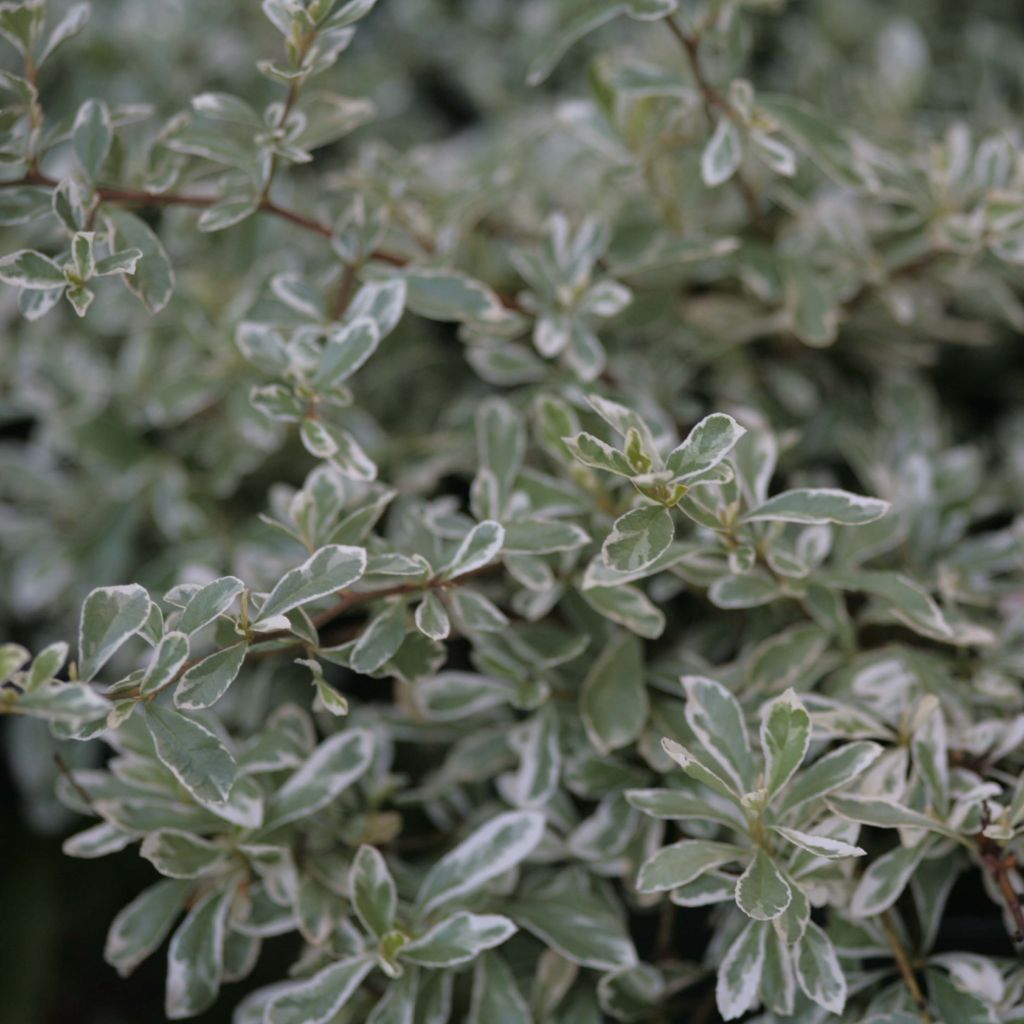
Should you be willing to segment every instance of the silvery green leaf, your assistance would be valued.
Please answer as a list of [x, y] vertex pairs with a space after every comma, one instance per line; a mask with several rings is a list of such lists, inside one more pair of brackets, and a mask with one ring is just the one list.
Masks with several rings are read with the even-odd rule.
[[696, 424], [684, 441], [667, 456], [665, 465], [675, 479], [688, 480], [713, 468], [725, 458], [747, 431], [731, 417], [720, 412], [706, 417]]
[[364, 773], [371, 763], [374, 745], [372, 733], [361, 729], [350, 729], [336, 734], [323, 741], [300, 768], [268, 800], [263, 830], [269, 832], [297, 819], [310, 816], [328, 804]]
[[223, 846], [188, 832], [172, 830], [159, 830], [150, 833], [145, 837], [140, 848], [140, 855], [151, 862], [161, 874], [173, 878], [196, 878], [218, 873], [229, 864], [229, 852]]
[[480, 467], [488, 469], [497, 482], [503, 508], [509, 496], [523, 461], [526, 444], [526, 436], [522, 416], [510, 405], [501, 399], [491, 398], [481, 403], [475, 417], [478, 459]]
[[648, 703], [644, 674], [643, 652], [641, 643], [631, 634], [621, 634], [611, 639], [585, 678], [580, 694], [580, 710], [589, 739], [602, 754], [624, 746], [638, 737], [647, 719]]
[[880, 598], [889, 604], [895, 617], [910, 628], [926, 636], [942, 639], [952, 639], [953, 632], [941, 609], [922, 586], [908, 577], [898, 573], [885, 571], [863, 570], [831, 574], [828, 581], [844, 589], [859, 590]]
[[189, 642], [186, 634], [179, 631], [173, 631], [164, 635], [153, 652], [148, 666], [139, 684], [139, 694], [152, 693], [169, 683], [176, 675], [189, 657]]
[[188, 635], [194, 633], [228, 610], [236, 598], [245, 589], [245, 585], [238, 577], [226, 576], [212, 581], [202, 587], [191, 596], [177, 624], [177, 628]]
[[404, 971], [400, 978], [390, 981], [384, 994], [366, 1019], [366, 1024], [415, 1024], [420, 980], [425, 972], [413, 968]]
[[723, 609], [739, 609], [754, 608], [769, 604], [779, 599], [783, 593], [777, 580], [773, 579], [767, 572], [757, 569], [740, 576], [730, 575], [724, 576], [715, 581], [708, 590], [708, 598], [717, 607]]
[[927, 850], [928, 843], [920, 843], [910, 848], [899, 846], [870, 862], [860, 878], [851, 898], [849, 912], [855, 917], [874, 917], [891, 907], [902, 894]]
[[[35, 655], [29, 670], [24, 689], [30, 691], [55, 678], [66, 662], [68, 651], [68, 643], [59, 641], [49, 645]], [[0, 670], [0, 681], [4, 681], [7, 677]], [[18, 660], [16, 652], [12, 660]], [[16, 648], [20, 645], [10, 645]]]
[[993, 1008], [991, 1003], [957, 984], [958, 979], [953, 976], [947, 977], [938, 971], [928, 970], [926, 974], [931, 1002], [943, 1021], [956, 1021], [965, 1024], [998, 1024], [998, 1008]]
[[517, 727], [509, 736], [509, 744], [519, 756], [519, 769], [510, 779], [508, 787], [502, 791], [508, 801], [520, 808], [542, 807], [549, 800], [558, 788], [561, 760], [557, 718], [550, 704], [546, 704], [528, 720]]
[[329, 1024], [351, 998], [374, 965], [373, 959], [365, 954], [333, 962], [307, 980], [282, 986], [267, 1004], [263, 1019], [264, 1024]]
[[73, 150], [81, 166], [89, 180], [95, 181], [108, 155], [113, 139], [113, 128], [109, 109], [103, 102], [95, 99], [88, 99], [80, 107], [73, 122], [71, 138]]
[[511, 869], [530, 854], [540, 841], [544, 831], [544, 817], [534, 811], [516, 811], [498, 815], [477, 829], [466, 839], [434, 864], [421, 885], [416, 900], [417, 913], [425, 916], [456, 899], [480, 888], [493, 878]]
[[113, 253], [96, 261], [93, 270], [92, 277], [103, 277], [115, 275], [132, 276], [135, 272], [143, 254], [140, 249], [124, 249]]
[[823, 930], [811, 921], [798, 947], [795, 965], [797, 980], [801, 989], [808, 998], [832, 1013], [841, 1014], [845, 1006], [847, 994], [847, 982], [833, 945]]
[[329, 714], [339, 717], [347, 715], [349, 707], [347, 699], [319, 675], [314, 674], [314, 684], [319, 704], [314, 706], [314, 710], [326, 710]]
[[825, 801], [834, 812], [849, 820], [881, 828], [919, 828], [949, 836], [956, 836], [957, 832], [943, 822], [889, 798], [854, 795], [843, 795], [833, 794]]
[[368, 317], [362, 316], [328, 333], [320, 362], [312, 381], [314, 386], [320, 388], [332, 388], [342, 383], [355, 373], [377, 349], [382, 336], [376, 322]]
[[512, 695], [507, 685], [486, 676], [458, 671], [446, 671], [420, 681], [415, 690], [414, 697], [417, 707], [431, 721], [455, 721], [507, 703]]
[[69, 9], [51, 31], [36, 59], [36, 66], [41, 66], [46, 59], [63, 43], [78, 34], [89, 20], [91, 9], [89, 3], [76, 3]]
[[33, 250], [20, 250], [0, 259], [0, 280], [19, 287], [33, 289], [47, 289], [62, 288], [66, 286], [67, 280], [61, 267], [47, 256]]
[[714, 188], [729, 180], [740, 166], [743, 154], [742, 140], [735, 123], [727, 113], [720, 116], [713, 133], [701, 155], [701, 172], [704, 183], [708, 188]]
[[729, 863], [748, 860], [750, 851], [734, 844], [707, 840], [687, 839], [664, 847], [641, 865], [637, 879], [637, 890], [647, 893], [664, 891], [684, 885], [710, 870]]
[[200, 723], [173, 710], [149, 703], [143, 706], [143, 720], [152, 739], [158, 758], [188, 791], [200, 798], [223, 803], [227, 798], [235, 781], [236, 765], [234, 758], [214, 733]]
[[165, 249], [159, 238], [144, 221], [127, 211], [105, 206], [102, 214], [113, 225], [120, 248], [139, 250], [142, 254], [134, 274], [124, 280], [129, 290], [139, 298], [151, 313], [158, 313], [167, 305], [173, 293], [175, 285], [174, 272]]
[[301, 565], [285, 574], [271, 592], [260, 611], [260, 618], [265, 619], [282, 614], [292, 609], [345, 589], [360, 579], [365, 571], [367, 558], [365, 549], [339, 545], [327, 545], [316, 552]]
[[128, 638], [141, 629], [149, 616], [151, 601], [145, 589], [136, 584], [123, 586], [99, 588], [88, 594], [82, 608], [79, 629], [79, 679], [90, 681]]
[[368, 931], [380, 938], [392, 928], [397, 906], [397, 894], [394, 881], [382, 855], [373, 846], [361, 845], [349, 871], [350, 897], [354, 911]]
[[716, 821], [733, 830], [744, 830], [746, 822], [735, 804], [721, 797], [719, 793], [692, 786], [688, 788], [658, 789], [634, 789], [625, 791], [625, 796], [631, 806], [652, 817], [665, 820], [684, 820], [691, 819]]
[[700, 676], [684, 676], [682, 681], [686, 696], [686, 720], [708, 755], [723, 775], [743, 794], [754, 787], [754, 767], [743, 713], [734, 697], [719, 682]]
[[213, 653], [192, 666], [183, 674], [174, 690], [174, 705], [183, 710], [198, 710], [212, 706], [225, 694], [238, 675], [248, 651], [248, 644], [244, 641]]
[[203, 896], [191, 909], [172, 937], [168, 950], [165, 998], [165, 1014], [169, 1019], [174, 1020], [195, 1016], [211, 1006], [216, 999], [220, 987], [228, 915], [235, 890], [233, 885], [223, 890], [213, 889]]
[[400, 949], [400, 959], [425, 967], [442, 968], [457, 966], [473, 959], [481, 952], [502, 944], [517, 931], [515, 924], [506, 916], [494, 914], [476, 914], [465, 911], [460, 911], [434, 924], [425, 934], [414, 939]]
[[416, 609], [414, 617], [416, 626], [424, 635], [436, 640], [444, 640], [449, 635], [450, 629], [449, 617], [441, 600], [433, 591], [427, 591]]
[[719, 1012], [726, 1021], [733, 1020], [742, 1016], [753, 1006], [757, 998], [765, 959], [766, 937], [771, 927], [760, 921], [750, 920], [726, 952], [717, 971], [716, 1001]]
[[138, 835], [123, 830], [107, 822], [103, 822], [67, 838], [62, 845], [62, 852], [68, 856], [87, 859], [102, 857], [121, 850], [138, 840]]
[[875, 521], [885, 515], [891, 507], [889, 502], [859, 495], [833, 488], [806, 488], [782, 492], [743, 515], [743, 522], [779, 521], [809, 524], [836, 523], [842, 525], [861, 525]]
[[108, 929], [104, 951], [104, 959], [113, 966], [121, 977], [126, 977], [144, 960], [160, 946], [185, 906], [193, 886], [189, 881], [163, 880], [146, 889], [118, 913]]
[[612, 587], [592, 587], [580, 592], [584, 599], [595, 611], [646, 639], [657, 639], [665, 629], [665, 618], [662, 613], [639, 588], [628, 585], [620, 585]]
[[458, 548], [441, 573], [444, 579], [453, 579], [481, 568], [490, 563], [501, 549], [505, 535], [503, 527], [495, 521], [484, 521], [476, 525], [462, 540]]
[[784, 787], [801, 765], [809, 747], [811, 731], [811, 718], [792, 689], [788, 689], [783, 695], [772, 702], [762, 718], [760, 729], [761, 746], [765, 759], [765, 787], [770, 797]]
[[489, 1024], [499, 1020], [506, 1024], [532, 1024], [533, 1020], [529, 1005], [523, 996], [507, 963], [499, 954], [487, 953], [477, 959], [474, 967], [472, 996], [466, 1024]]
[[512, 520], [504, 523], [505, 538], [501, 551], [514, 554], [547, 554], [575, 550], [589, 542], [590, 537], [583, 529], [573, 523], [535, 516], [527, 520]]
[[678, 743], [668, 738], [663, 738], [661, 744], [663, 751], [685, 771], [690, 777], [708, 787], [727, 799], [735, 802], [741, 794], [727, 778], [717, 774], [716, 769]]
[[617, 519], [603, 545], [602, 552], [606, 564], [619, 572], [631, 573], [653, 564], [668, 548], [674, 536], [674, 524], [670, 511], [660, 505], [633, 509]]
[[623, 13], [628, 5], [622, 0], [600, 0], [577, 11], [553, 33], [549, 34], [543, 44], [533, 57], [527, 75], [527, 83], [531, 86], [539, 85], [550, 75], [568, 49], [582, 37]]
[[53, 682], [27, 691], [19, 696], [15, 705], [19, 712], [42, 718], [54, 722], [76, 723], [101, 719], [105, 720], [112, 707], [109, 701], [86, 684]]
[[263, 127], [262, 120], [255, 110], [245, 101], [238, 97], [224, 92], [207, 92], [192, 97], [191, 104], [193, 109], [204, 116], [234, 123], [258, 129]]
[[622, 917], [611, 908], [607, 900], [580, 885], [567, 871], [552, 878], [542, 886], [504, 905], [505, 910], [523, 930], [528, 931], [552, 950], [579, 966], [600, 970], [614, 970], [635, 965], [638, 957]]
[[405, 307], [406, 289], [405, 281], [401, 278], [394, 278], [382, 281], [369, 281], [362, 285], [354, 297], [347, 311], [347, 316], [352, 323], [365, 316], [373, 321], [377, 328], [379, 337], [383, 338], [390, 334], [400, 321]]
[[859, 775], [882, 754], [883, 749], [879, 744], [867, 741], [857, 741], [843, 746], [822, 756], [799, 774], [779, 800], [779, 813], [788, 813], [819, 797], [832, 793], [846, 785]]
[[504, 323], [510, 315], [494, 292], [481, 282], [455, 270], [419, 268], [405, 271], [403, 275], [406, 286], [406, 306], [415, 313], [432, 320], [449, 321], [465, 321], [487, 325], [498, 325]]
[[710, 906], [719, 903], [735, 901], [735, 877], [720, 871], [713, 870], [699, 876], [691, 882], [672, 890], [669, 895], [670, 901], [677, 906], [688, 907]]
[[212, 233], [224, 230], [242, 222], [254, 214], [258, 208], [257, 197], [243, 194], [230, 196], [204, 209], [197, 220], [197, 228], [200, 232]]
[[561, 439], [576, 460], [587, 466], [627, 477], [635, 476], [636, 472], [624, 453], [612, 447], [589, 433], [582, 432], [572, 436], [566, 436]]
[[398, 599], [389, 602], [374, 616], [359, 637], [351, 651], [350, 666], [354, 671], [365, 674], [373, 673], [391, 659], [398, 650], [405, 635], [406, 621], [405, 601]]
[[945, 718], [937, 698], [929, 697], [923, 702], [916, 715], [917, 724], [912, 736], [911, 747], [914, 763], [923, 780], [933, 807], [943, 817], [949, 812], [949, 756], [947, 744]]
[[22, 646], [14, 643], [0, 644], [0, 683], [7, 681], [30, 660], [30, 652]]
[[792, 898], [791, 887], [769, 855], [760, 846], [736, 884], [736, 901], [741, 910], [750, 917], [762, 921], [772, 920], [782, 914], [789, 905]]
[[819, 857], [834, 859], [863, 856], [866, 852], [861, 848], [841, 840], [825, 836], [812, 834], [783, 826], [773, 826], [773, 830], [796, 846]]

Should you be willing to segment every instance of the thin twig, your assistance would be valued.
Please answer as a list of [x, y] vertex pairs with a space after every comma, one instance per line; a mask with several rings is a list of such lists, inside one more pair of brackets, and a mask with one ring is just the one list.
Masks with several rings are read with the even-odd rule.
[[58, 751], [54, 751], [52, 755], [55, 764], [60, 774], [67, 779], [69, 784], [88, 807], [95, 812], [96, 810], [93, 800], [87, 790], [75, 779], [74, 775]]
[[981, 863], [998, 889], [1005, 905], [1014, 922], [1016, 931], [1010, 935], [1011, 941], [1018, 943], [1024, 942], [1024, 909], [1021, 905], [1021, 898], [1011, 882], [1010, 874], [1016, 867], [1016, 859], [1013, 853], [1004, 849], [999, 843], [984, 834], [984, 829], [988, 824], [987, 806], [984, 808], [981, 830], [974, 837]]
[[919, 1012], [922, 1024], [933, 1024], [933, 1019], [928, 1010], [928, 1002], [917, 980], [909, 957], [903, 945], [890, 911], [886, 910], [880, 916], [880, 921], [888, 939], [901, 977], [913, 1001]]

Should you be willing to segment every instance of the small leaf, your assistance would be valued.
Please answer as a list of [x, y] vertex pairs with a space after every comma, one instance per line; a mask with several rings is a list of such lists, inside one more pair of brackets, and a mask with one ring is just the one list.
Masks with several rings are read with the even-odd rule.
[[739, 793], [745, 793], [754, 787], [754, 767], [743, 713], [735, 699], [719, 682], [699, 676], [685, 676], [682, 681], [687, 697], [685, 713], [688, 723], [704, 749], [721, 771], [735, 786]]
[[582, 432], [574, 436], [567, 436], [562, 438], [563, 443], [577, 461], [587, 466], [630, 478], [636, 475], [636, 471], [625, 454], [586, 432]]
[[807, 488], [782, 492], [744, 515], [742, 522], [778, 521], [811, 524], [837, 523], [843, 525], [861, 525], [875, 521], [885, 515], [891, 507], [889, 502], [863, 496], [832, 488]]
[[134, 584], [123, 586], [94, 589], [87, 597], [82, 608], [79, 630], [79, 678], [84, 681], [90, 681], [127, 639], [141, 629], [149, 617], [151, 604], [149, 596], [142, 586]]
[[799, 945], [795, 964], [797, 979], [801, 989], [808, 998], [832, 1013], [841, 1015], [845, 1006], [847, 991], [846, 979], [838, 960], [835, 949], [824, 931], [815, 922], [810, 922]]
[[501, 945], [516, 932], [516, 925], [507, 917], [495, 914], [478, 914], [461, 911], [433, 925], [427, 933], [404, 946], [399, 954], [402, 959], [424, 967], [435, 968], [453, 967], [470, 961], [483, 951]]
[[450, 630], [450, 622], [444, 606], [439, 597], [433, 591], [427, 591], [415, 612], [415, 623], [418, 629], [425, 635], [435, 640], [443, 640], [448, 637]]
[[367, 561], [366, 551], [362, 548], [337, 545], [327, 545], [319, 550], [301, 565], [285, 574], [272, 591], [260, 611], [260, 619], [264, 620], [281, 615], [295, 608], [343, 590], [361, 578], [365, 570]]
[[788, 689], [783, 695], [772, 702], [762, 720], [760, 731], [761, 746], [765, 757], [765, 787], [770, 797], [783, 787], [800, 767], [809, 747], [811, 730], [810, 716], [792, 689]]
[[382, 855], [373, 846], [361, 845], [349, 871], [350, 897], [353, 909], [367, 930], [379, 938], [392, 928], [397, 906], [397, 894], [395, 884]]
[[637, 881], [638, 891], [646, 893], [663, 891], [684, 885], [710, 870], [729, 863], [746, 860], [750, 851], [729, 843], [706, 840], [683, 840], [660, 849], [641, 866]]
[[376, 671], [391, 659], [400, 647], [405, 635], [406, 615], [405, 602], [399, 598], [386, 603], [383, 609], [373, 617], [353, 647], [350, 659], [350, 666], [353, 671], [366, 674]]
[[221, 698], [236, 678], [246, 657], [248, 645], [244, 641], [215, 652], [191, 667], [184, 673], [174, 691], [174, 705], [183, 710], [197, 710], [210, 707]]
[[189, 639], [183, 632], [173, 631], [164, 635], [154, 651], [145, 673], [139, 684], [139, 693], [144, 695], [154, 692], [170, 682], [185, 663], [189, 655]]
[[717, 412], [701, 420], [691, 431], [685, 440], [669, 454], [666, 460], [666, 467], [676, 479], [688, 480], [711, 469], [723, 460], [746, 432], [731, 416]]
[[90, 182], [96, 180], [109, 152], [113, 138], [113, 128], [109, 110], [105, 104], [95, 99], [88, 99], [80, 106], [73, 123], [71, 136], [73, 149], [78, 160]]
[[119, 912], [110, 925], [104, 950], [104, 957], [117, 971], [121, 977], [126, 977], [144, 960], [160, 946], [185, 906], [193, 886], [189, 881], [163, 880], [144, 890], [130, 903]]
[[441, 574], [445, 579], [451, 579], [474, 571], [490, 563], [501, 549], [504, 539], [504, 529], [499, 523], [492, 521], [485, 521], [478, 524], [464, 537], [455, 553]]
[[483, 825], [433, 865], [420, 887], [416, 902], [418, 913], [423, 917], [456, 898], [477, 890], [493, 878], [509, 870], [530, 854], [540, 841], [544, 831], [544, 815], [531, 811], [501, 813]]
[[739, 167], [743, 155], [741, 138], [738, 129], [730, 116], [722, 114], [713, 133], [701, 155], [701, 172], [704, 183], [708, 188], [715, 188], [729, 180]]
[[602, 753], [608, 753], [634, 741], [642, 730], [648, 716], [648, 701], [645, 683], [642, 644], [631, 634], [620, 634], [609, 642], [587, 675], [580, 693], [580, 708], [585, 728], [592, 743]]
[[197, 722], [175, 711], [152, 704], [145, 704], [143, 718], [155, 746], [157, 756], [183, 786], [198, 799], [221, 803], [227, 799], [235, 780], [236, 766], [234, 758], [213, 732]]
[[165, 1001], [165, 1014], [169, 1019], [176, 1020], [198, 1015], [214, 1003], [220, 988], [228, 915], [235, 887], [225, 889], [213, 889], [198, 900], [174, 934], [168, 950]]
[[602, 552], [605, 563], [619, 572], [628, 573], [643, 569], [655, 562], [670, 547], [674, 534], [674, 523], [670, 512], [662, 506], [636, 508], [618, 518], [613, 524], [612, 531], [603, 543]]
[[819, 857], [830, 859], [836, 859], [861, 856], [865, 855], [865, 851], [857, 846], [830, 837], [816, 835], [781, 826], [776, 826], [772, 829], [796, 846]]
[[0, 281], [23, 288], [38, 289], [46, 289], [63, 288], [68, 284], [62, 268], [50, 258], [33, 250], [20, 250], [0, 259]]
[[736, 884], [736, 901], [741, 910], [755, 920], [766, 921], [777, 917], [785, 911], [792, 899], [791, 888], [773, 861], [763, 849], [758, 848], [753, 859]]
[[333, 388], [344, 382], [364, 364], [376, 350], [381, 340], [381, 334], [376, 322], [368, 317], [363, 316], [329, 333], [323, 351], [318, 368], [312, 382], [316, 388]]
[[665, 616], [639, 588], [627, 584], [611, 587], [591, 587], [580, 592], [586, 602], [600, 614], [646, 639], [657, 639], [665, 629]]
[[824, 755], [800, 773], [782, 796], [779, 806], [780, 813], [788, 813], [810, 801], [833, 792], [852, 781], [882, 754], [883, 748], [877, 743], [866, 741], [857, 741], [843, 746]]
[[124, 281], [129, 290], [139, 298], [150, 312], [157, 313], [165, 307], [173, 294], [175, 283], [174, 273], [165, 249], [159, 238], [144, 221], [127, 211], [104, 206], [103, 214], [116, 230], [117, 238], [124, 248], [138, 250], [142, 255], [132, 276]]
[[331, 963], [307, 980], [288, 984], [269, 1001], [262, 1019], [265, 1024], [328, 1024], [333, 1021], [358, 988], [362, 981], [374, 966], [374, 959], [368, 956], [356, 956]]
[[236, 577], [228, 576], [214, 580], [198, 589], [188, 601], [177, 624], [177, 628], [188, 635], [194, 633], [228, 610], [236, 598], [245, 588], [244, 583]]
[[765, 958], [766, 936], [770, 928], [758, 920], [751, 920], [739, 934], [725, 954], [718, 969], [716, 988], [716, 1003], [722, 1018], [727, 1021], [741, 1017], [753, 1006], [758, 994]]

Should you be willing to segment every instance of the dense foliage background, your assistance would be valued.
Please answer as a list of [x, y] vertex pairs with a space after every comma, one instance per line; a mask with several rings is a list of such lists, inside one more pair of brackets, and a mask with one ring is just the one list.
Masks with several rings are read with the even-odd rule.
[[[687, 794], [706, 810], [723, 800], [689, 781], [658, 745], [667, 736], [701, 752], [679, 676], [717, 679], [741, 701], [761, 773], [757, 726], [766, 705], [794, 687], [814, 724], [807, 764], [841, 744], [882, 745], [862, 784], [941, 824], [935, 830], [838, 802], [804, 822], [877, 861], [909, 849], [893, 899], [850, 914], [863, 864], [852, 857], [806, 865], [815, 919], [839, 949], [848, 986], [847, 1020], [1024, 1021], [1024, 980], [1013, 942], [1024, 759], [1024, 404], [1024, 139], [1024, 16], [1004, 1], [697, 2], [563, 3], [558, 0], [379, 0], [342, 53], [294, 97], [256, 62], [288, 59], [281, 30], [256, 4], [93, 0], [91, 18], [37, 69], [41, 161], [24, 161], [36, 101], [5, 77], [0, 252], [66, 253], [75, 227], [111, 233], [111, 252], [144, 247], [135, 281], [151, 311], [118, 278], [96, 279], [39, 318], [16, 286], [0, 294], [0, 637], [33, 651], [76, 638], [82, 602], [91, 589], [139, 582], [154, 597], [231, 573], [262, 595], [332, 535], [321, 521], [307, 552], [266, 520], [295, 517], [295, 491], [335, 479], [334, 519], [397, 490], [372, 542], [355, 530], [340, 542], [407, 559], [362, 580], [450, 601], [446, 671], [502, 682], [464, 694], [465, 716], [416, 683], [441, 677], [441, 644], [353, 667], [351, 645], [372, 621], [393, 637], [395, 603], [311, 604], [322, 619], [318, 735], [362, 725], [379, 737], [378, 761], [337, 829], [348, 861], [363, 840], [384, 849], [406, 902], [432, 863], [496, 811], [545, 809], [551, 828], [538, 860], [566, 868], [563, 892], [593, 894], [598, 932], [610, 919], [620, 951], [590, 956], [562, 948], [537, 969], [542, 943], [521, 931], [486, 960], [494, 992], [516, 983], [539, 1021], [716, 1020], [715, 973], [745, 920], [714, 861], [729, 898], [697, 907], [665, 898], [690, 882], [636, 887], [639, 867], [680, 838], [733, 842], [727, 813], [651, 815], [655, 788]], [[85, 825], [70, 773], [99, 770], [109, 749], [52, 735], [42, 715], [4, 714], [0, 895], [4, 928], [0, 1020], [100, 1024], [163, 1019], [163, 949], [123, 981], [102, 959], [108, 922], [157, 876], [134, 844], [101, 860], [67, 858], [60, 843]], [[404, 307], [373, 355], [349, 382], [355, 403], [326, 415], [369, 455], [295, 430], [310, 394], [270, 393], [321, 343], [323, 326], [360, 311], [359, 287], [405, 280]], [[215, 710], [234, 738], [256, 734], [282, 702], [312, 707], [309, 624], [274, 624], [307, 649], [265, 656], [295, 640], [276, 634]], [[730, 436], [688, 499], [652, 464], [715, 412], [747, 429]], [[450, 588], [441, 570], [475, 522], [503, 522], [503, 566]], [[285, 978], [304, 941], [294, 931], [266, 941], [254, 973], [195, 1019], [226, 1022], [244, 993]], [[781, 490], [825, 487], [887, 501], [830, 509], [737, 519]], [[224, 93], [310, 119], [282, 139], [193, 96]], [[55, 183], [106, 190], [93, 212], [50, 214]], [[633, 504], [650, 512], [616, 566], [605, 540]], [[103, 673], [109, 684], [147, 666], [148, 650], [136, 637]], [[623, 438], [587, 399], [595, 393], [641, 414]], [[570, 451], [559, 439], [586, 430], [632, 459]], [[794, 1011], [763, 1019], [839, 1019], [800, 993]], [[328, 685], [348, 698], [348, 719], [322, 711]], [[361, 1021], [388, 980], [380, 971], [351, 1018]], [[469, 1012], [471, 972], [461, 972], [453, 1021]], [[496, 911], [519, 890], [507, 877], [489, 891]], [[565, 981], [576, 986], [550, 1015], [537, 1010]], [[277, 337], [296, 341], [287, 374], [273, 347]], [[554, 542], [529, 531], [536, 518], [559, 524]], [[5, 47], [2, 68], [25, 75], [16, 46]], [[79, 10], [50, 0], [47, 27]], [[81, 108], [93, 96], [114, 116], [110, 142], [97, 107]], [[538, 887], [549, 867], [523, 868]]]

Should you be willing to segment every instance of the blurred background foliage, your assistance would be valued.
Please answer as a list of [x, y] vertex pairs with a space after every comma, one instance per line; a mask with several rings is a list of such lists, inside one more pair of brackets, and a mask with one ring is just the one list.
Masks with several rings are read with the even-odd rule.
[[[266, 533], [257, 520], [274, 482], [300, 483], [309, 462], [249, 410], [244, 388], [227, 386], [243, 370], [231, 340], [234, 323], [263, 283], [287, 262], [277, 241], [315, 257], [318, 246], [267, 217], [212, 236], [175, 228], [195, 215], [171, 209], [150, 212], [180, 272], [173, 314], [151, 318], [113, 287], [90, 315], [88, 336], [67, 310], [32, 325], [18, 319], [13, 291], [0, 295], [0, 634], [34, 649], [73, 632], [79, 602], [90, 587], [136, 579], [155, 590], [189, 578], [190, 567], [245, 563], [247, 541]], [[317, 156], [317, 176], [334, 167], [339, 188], [353, 176], [415, 191], [425, 209], [461, 194], [462, 220], [514, 232], [517, 211], [586, 210], [606, 189], [607, 166], [587, 163], [567, 129], [575, 101], [600, 91], [602, 56], [612, 47], [669, 64], [680, 61], [671, 37], [621, 19], [586, 37], [538, 90], [525, 86], [526, 67], [565, 9], [551, 0], [382, 0], [330, 77], [330, 87], [374, 99], [378, 118]], [[718, 332], [748, 316], [747, 299], [711, 311], [696, 269], [681, 312], [666, 311], [659, 291], [645, 304], [642, 288], [629, 314], [653, 354], [643, 366], [630, 366], [628, 348], [613, 355], [657, 396], [742, 400], [748, 387], [773, 409], [779, 426], [801, 424], [804, 437], [791, 457], [826, 454], [839, 443], [830, 425], [852, 409], [874, 419], [879, 446], [895, 423], [939, 451], [977, 440], [970, 498], [989, 501], [997, 517], [1024, 497], [1024, 311], [1006, 281], [958, 294], [944, 342], [869, 308], [849, 327], [829, 362], [776, 338], [726, 346]], [[836, 125], [850, 126], [902, 154], [928, 147], [962, 116], [977, 133], [1018, 131], [1024, 91], [1024, 8], [1004, 0], [806, 0], [742, 19], [726, 62], [740, 61], [760, 90], [812, 98]], [[131, 850], [100, 862], [75, 861], [59, 852], [71, 818], [53, 799], [52, 741], [41, 722], [0, 721], [3, 762], [0, 892], [3, 921], [0, 1020], [30, 1024], [124, 1024], [161, 1019], [163, 962], [156, 956], [125, 983], [100, 958], [108, 921], [147, 881], [152, 870]], [[200, 90], [223, 90], [266, 102], [278, 91], [254, 70], [253, 55], [273, 50], [276, 36], [256, 4], [96, 0], [89, 29], [52, 59], [40, 84], [45, 108], [69, 119], [84, 96], [99, 95], [112, 104], [152, 104], [159, 123]], [[421, 488], [472, 459], [451, 440], [473, 410], [473, 379], [452, 326], [407, 320], [361, 379], [360, 399], [382, 435], [400, 421], [398, 444], [423, 446]], [[498, 286], [513, 275], [495, 252], [459, 240], [476, 275]], [[294, 948], [271, 941], [254, 980], [280, 978]], [[982, 950], [993, 925], [965, 915], [956, 922], [967, 947]], [[226, 1021], [237, 993], [231, 992], [201, 1022]], [[67, 759], [98, 756], [92, 746], [71, 745]], [[994, 450], [1008, 453], [994, 474], [983, 467]], [[299, 201], [307, 180], [301, 167], [290, 178]]]

